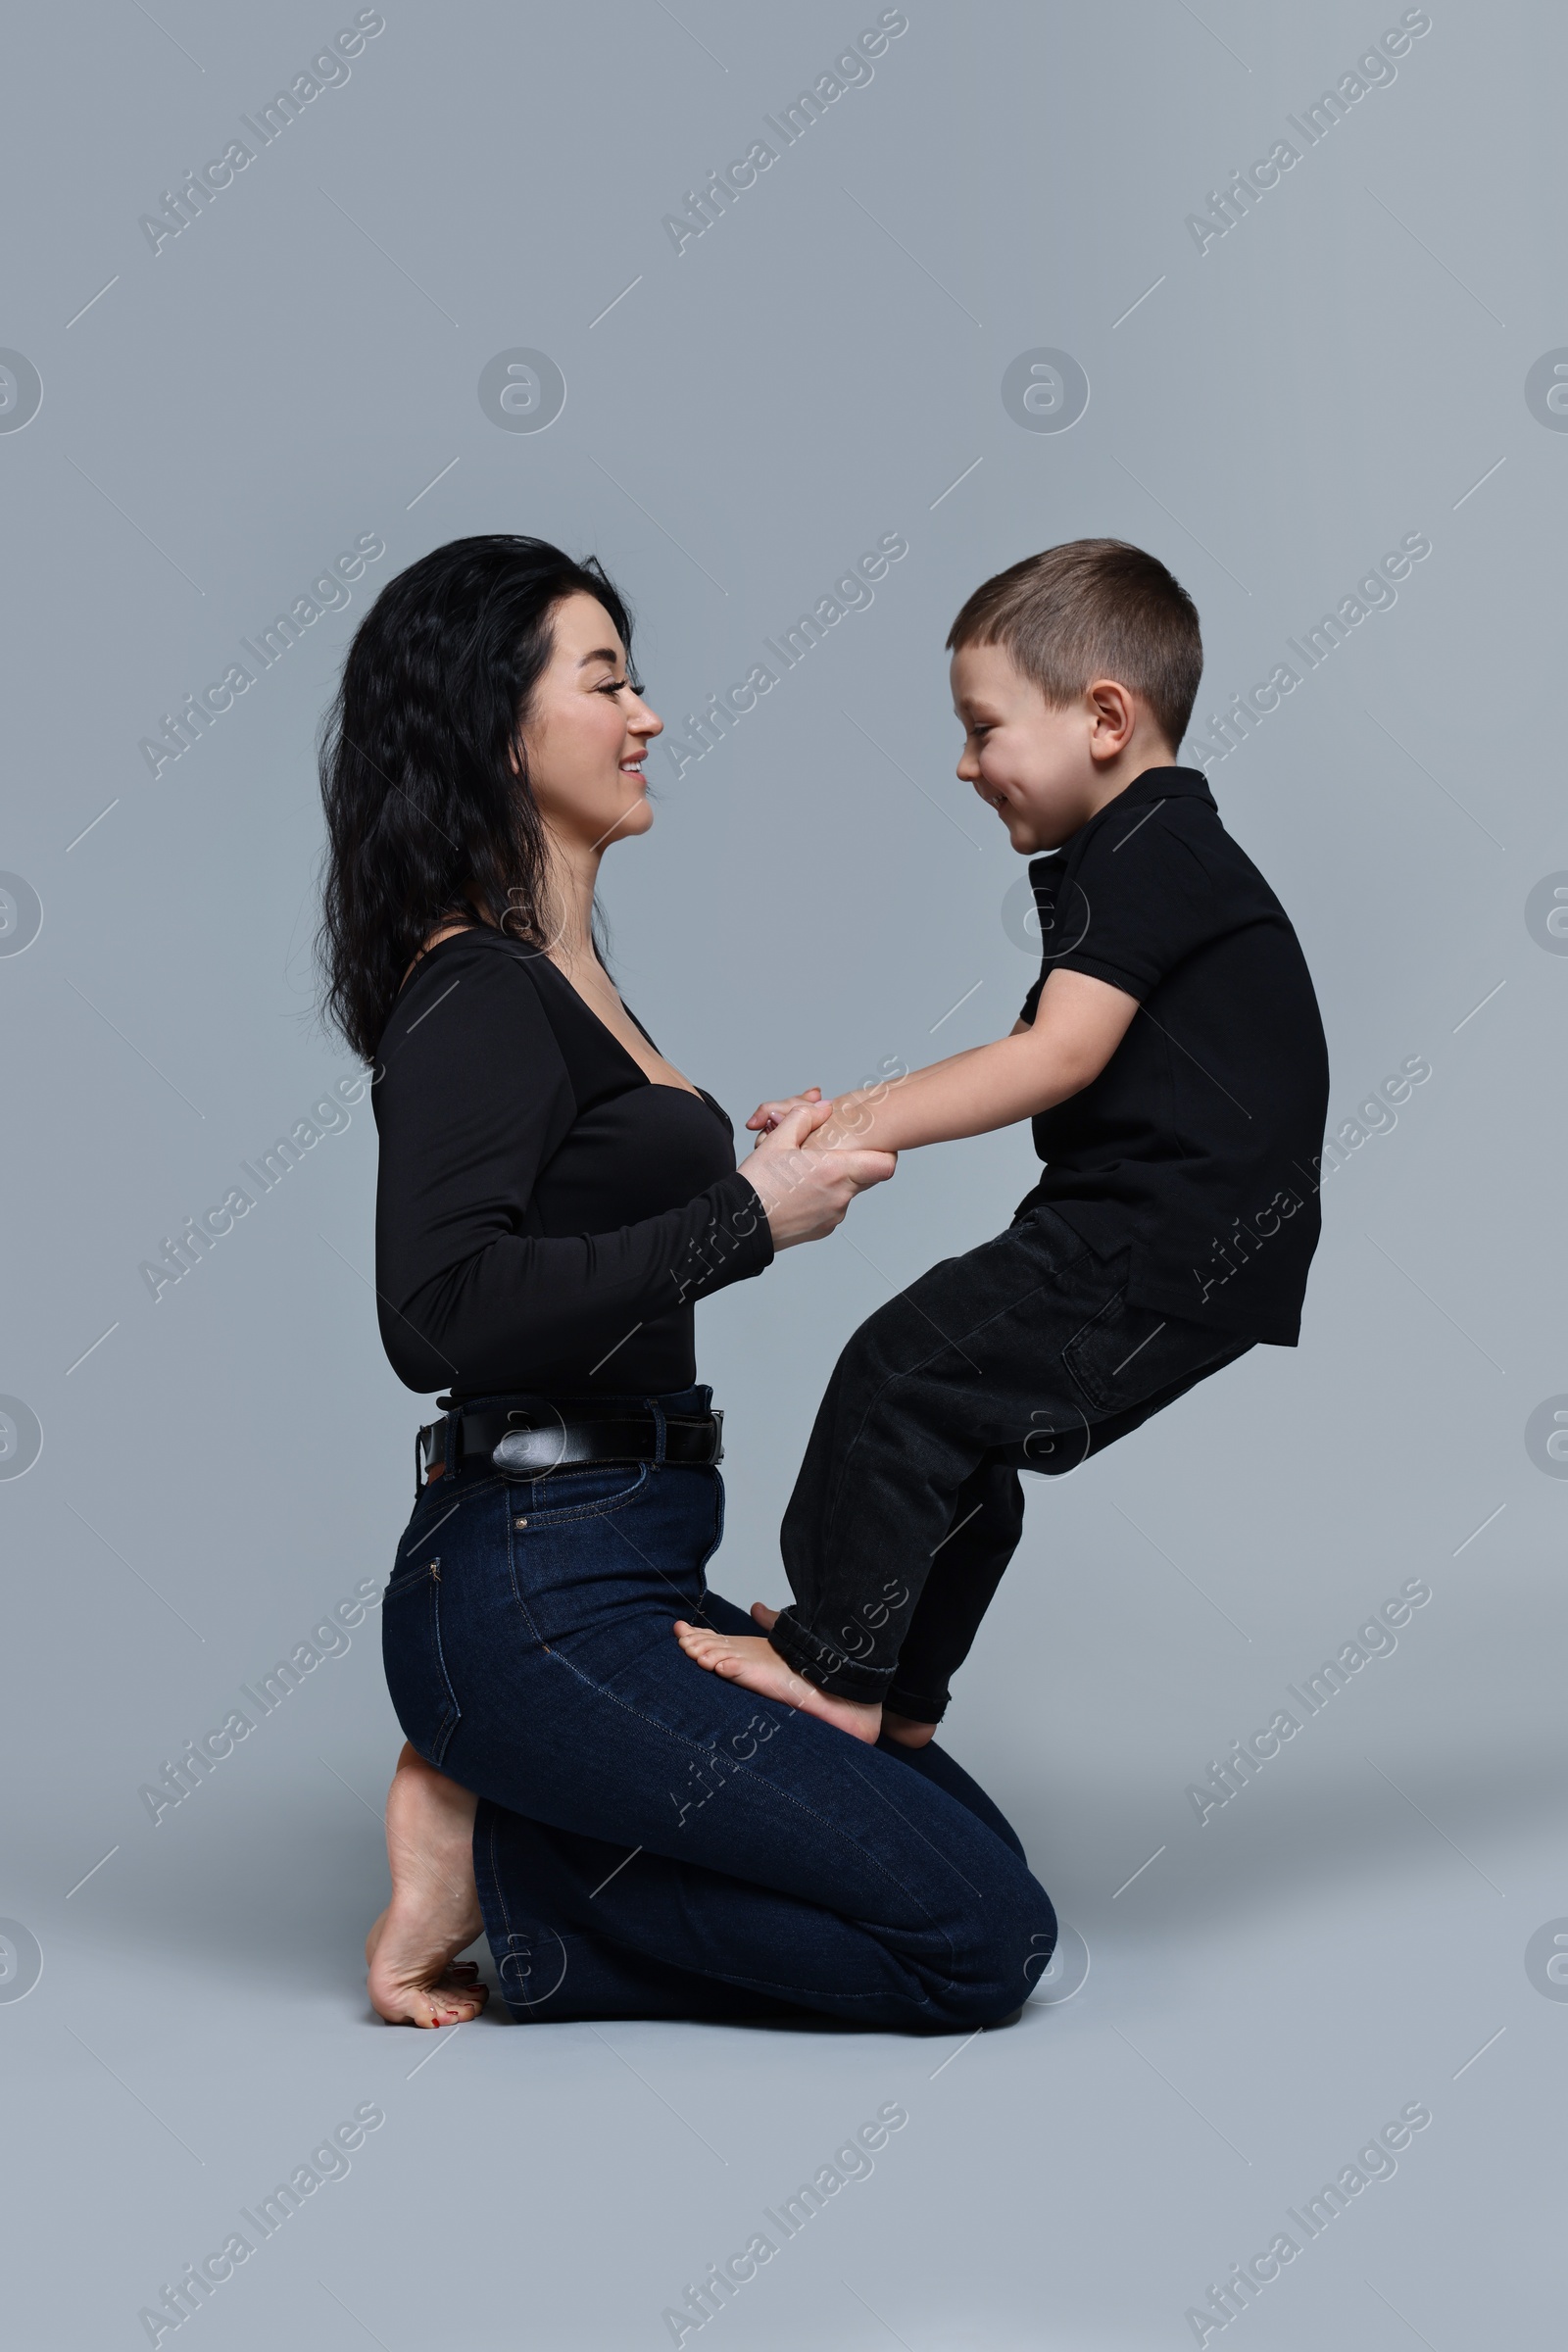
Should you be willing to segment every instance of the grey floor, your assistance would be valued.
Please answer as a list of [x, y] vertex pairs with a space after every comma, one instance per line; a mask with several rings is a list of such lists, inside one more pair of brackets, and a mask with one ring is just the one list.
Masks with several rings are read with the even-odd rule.
[[[136, 2341], [136, 2315], [237, 2229], [256, 2249], [202, 2308], [202, 2336], [222, 2345], [619, 2347], [674, 2340], [664, 2312], [761, 2230], [776, 2250], [710, 2326], [740, 2347], [1141, 2347], [1197, 2340], [1186, 2312], [1285, 2231], [1300, 2250], [1247, 2312], [1248, 2335], [1272, 2346], [1552, 2341], [1563, 2001], [1525, 1943], [1564, 1908], [1557, 1567], [1492, 1528], [1450, 1557], [1483, 1511], [1462, 1493], [1410, 1494], [1403, 1536], [1367, 1500], [1279, 1446], [1309, 1365], [1252, 1357], [1129, 1446], [1031, 1497], [1029, 1531], [955, 1711], [950, 1744], [1011, 1809], [1068, 1926], [1063, 1956], [1014, 2028], [966, 2040], [623, 2024], [518, 2029], [498, 2013], [438, 2038], [381, 2027], [364, 2004], [356, 1943], [385, 1889], [373, 1810], [397, 1736], [380, 1690], [373, 1622], [156, 1830], [131, 1802], [90, 1802], [69, 1705], [33, 1758], [33, 1798], [65, 1805], [11, 1884], [44, 1953], [41, 1979], [7, 2014], [7, 2220], [24, 2253], [7, 2287], [6, 2341], [32, 2349]], [[1185, 1788], [1236, 1736], [1256, 1730], [1407, 1576], [1433, 1596], [1243, 1791], [1200, 1825]], [[251, 2222], [261, 2200], [367, 2109], [386, 2119], [265, 2242]], [[1295, 2217], [1410, 2107], [1432, 2116], [1408, 2140], [1312, 2239]], [[871, 2160], [846, 2156], [843, 2186], [786, 2237], [779, 2209], [889, 2106], [908, 2117]], [[1320, 1590], [1294, 1589], [1282, 1566], [1318, 1554]], [[100, 1598], [130, 1611], [145, 1596], [93, 1572]], [[1168, 1507], [1175, 1469], [1210, 1490]], [[1269, 1487], [1284, 1536], [1263, 1533]]]
[[[266, 145], [240, 125], [306, 74], [335, 27], [311, 0], [35, 9], [13, 27], [0, 187], [13, 225], [0, 307], [0, 515], [7, 535], [0, 824], [0, 2343], [16, 2352], [112, 2352], [189, 2328], [212, 2352], [1152, 2352], [1233, 2338], [1260, 2352], [1433, 2352], [1556, 2344], [1564, 2299], [1563, 22], [1535, 0], [1370, 14], [1357, 0], [924, 1], [700, 236], [685, 210], [803, 87], [817, 87], [861, 21], [822, 1], [390, 4]], [[947, 1734], [1024, 1835], [1071, 1934], [1017, 2028], [967, 2041], [606, 2024], [534, 2031], [496, 2016], [438, 2038], [380, 2027], [367, 2010], [360, 1939], [386, 1892], [378, 1814], [397, 1742], [372, 1613], [208, 1780], [155, 1823], [141, 1790], [360, 1586], [383, 1583], [408, 1507], [413, 1428], [429, 1410], [392, 1378], [375, 1329], [375, 1138], [352, 1056], [313, 1024], [315, 732], [353, 630], [380, 583], [441, 542], [469, 532], [528, 530], [599, 552], [637, 609], [648, 694], [686, 750], [655, 759], [658, 824], [606, 863], [604, 892], [626, 1000], [738, 1122], [763, 1094], [819, 1080], [833, 1090], [1000, 1034], [1039, 959], [1017, 921], [1018, 861], [954, 769], [943, 637], [981, 579], [1053, 541], [1109, 532], [1145, 545], [1198, 601], [1208, 655], [1190, 752], [1229, 825], [1278, 889], [1304, 942], [1329, 1033], [1337, 1168], [1298, 1351], [1258, 1350], [1080, 1474], [1032, 1493], [1025, 1541], [963, 1677]], [[728, 1410], [729, 1528], [714, 1582], [739, 1602], [783, 1598], [775, 1533], [815, 1401], [848, 1331], [936, 1256], [979, 1242], [1034, 1181], [1027, 1136], [911, 1154], [836, 1237], [701, 1311], [703, 1377]], [[1411, 1581], [1431, 1593], [1227, 1805], [1200, 1821], [1189, 1791]], [[908, 549], [700, 759], [688, 716], [891, 536]], [[176, 1285], [142, 1270], [278, 1136], [322, 1130], [289, 1176]], [[768, 2219], [886, 2109], [907, 2118], [791, 2235]], [[140, 2317], [236, 2231], [250, 2255], [178, 2328]], [[253, 136], [250, 165], [177, 230], [144, 226], [227, 141]], [[760, 2232], [771, 2257], [704, 2322], [664, 2317]], [[247, 691], [174, 760], [173, 714], [248, 658]], [[1294, 690], [1238, 741], [1218, 730], [1250, 684], [1295, 661]], [[520, 350], [552, 398], [516, 431], [494, 392]], [[1284, 2233], [1293, 2258], [1230, 2315], [1208, 2302]], [[1391, 549], [1431, 547], [1367, 612], [1350, 593]], [[324, 2177], [265, 2239], [243, 2219], [291, 2177]], [[264, 670], [252, 648], [274, 614], [329, 607]], [[1296, 163], [1221, 211], [1232, 173], [1294, 139]], [[381, 552], [344, 604], [325, 568], [357, 542]], [[1356, 607], [1331, 656], [1299, 651], [1318, 615]], [[1300, 119], [1326, 87], [1341, 116], [1314, 138]]]

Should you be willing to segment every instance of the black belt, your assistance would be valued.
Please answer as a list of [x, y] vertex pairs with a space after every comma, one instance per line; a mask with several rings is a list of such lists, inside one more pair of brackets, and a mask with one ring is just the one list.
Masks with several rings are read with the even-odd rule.
[[566, 1401], [558, 1406], [541, 1397], [523, 1397], [511, 1404], [472, 1410], [459, 1408], [417, 1431], [416, 1473], [421, 1486], [458, 1471], [527, 1479], [598, 1462], [662, 1461], [683, 1466], [715, 1466], [722, 1458], [722, 1411], [663, 1416], [663, 1446], [660, 1448], [658, 1424], [652, 1410]]

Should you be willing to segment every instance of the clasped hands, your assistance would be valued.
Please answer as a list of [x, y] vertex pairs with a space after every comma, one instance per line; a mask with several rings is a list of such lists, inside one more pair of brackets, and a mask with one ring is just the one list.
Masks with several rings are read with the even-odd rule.
[[873, 1123], [863, 1109], [836, 1124], [837, 1104], [814, 1087], [802, 1094], [760, 1103], [746, 1123], [759, 1142], [741, 1167], [767, 1213], [775, 1250], [827, 1235], [841, 1223], [853, 1199], [861, 1191], [892, 1176], [898, 1154], [855, 1143], [855, 1134]]

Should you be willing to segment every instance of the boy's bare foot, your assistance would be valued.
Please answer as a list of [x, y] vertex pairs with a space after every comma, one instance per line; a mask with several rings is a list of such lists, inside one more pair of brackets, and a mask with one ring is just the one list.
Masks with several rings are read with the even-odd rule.
[[[880, 1732], [902, 1745], [921, 1748], [934, 1739], [937, 1727], [932, 1724], [906, 1717], [883, 1708]], [[769, 1635], [779, 1613], [764, 1603], [753, 1603], [750, 1614]]]
[[[727, 1636], [677, 1620], [674, 1630], [684, 1651], [694, 1662], [745, 1688], [811, 1714], [863, 1741], [874, 1744], [881, 1731], [881, 1704], [857, 1702], [823, 1692], [795, 1673], [764, 1637]], [[751, 1612], [758, 1624], [770, 1628], [778, 1613], [758, 1602]]]
[[[880, 1732], [902, 1745], [921, 1748], [934, 1739], [937, 1725], [906, 1717], [883, 1708]], [[769, 1635], [780, 1613], [766, 1604], [753, 1603], [750, 1614]]]
[[401, 1751], [387, 1800], [386, 1833], [393, 1886], [392, 1899], [367, 1936], [368, 1986], [372, 2006], [386, 2022], [429, 2028], [468, 2022], [488, 2000], [488, 1987], [477, 1982], [477, 1964], [456, 1960], [484, 1929], [471, 1863], [476, 1796], [428, 1765], [407, 1741]]

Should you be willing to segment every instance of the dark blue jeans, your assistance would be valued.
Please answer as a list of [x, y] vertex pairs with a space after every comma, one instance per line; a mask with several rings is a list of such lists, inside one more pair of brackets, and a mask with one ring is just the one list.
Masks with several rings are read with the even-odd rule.
[[[392, 1700], [408, 1740], [432, 1764], [479, 1795], [473, 1860], [487, 1933], [508, 2004], [518, 2019], [829, 2017], [877, 2028], [951, 2031], [999, 2022], [1025, 2000], [1054, 1948], [1055, 1915], [1006, 1820], [939, 1747], [867, 1746], [818, 1720], [743, 1690], [688, 1661], [670, 1630], [676, 1617], [755, 1633], [749, 1617], [706, 1589], [705, 1569], [722, 1535], [723, 1490], [718, 1471], [656, 1463], [587, 1467], [522, 1483], [502, 1480], [486, 1462], [420, 1490], [384, 1596], [382, 1645]], [[636, 1402], [670, 1411], [708, 1408], [711, 1393], [701, 1388]]]

